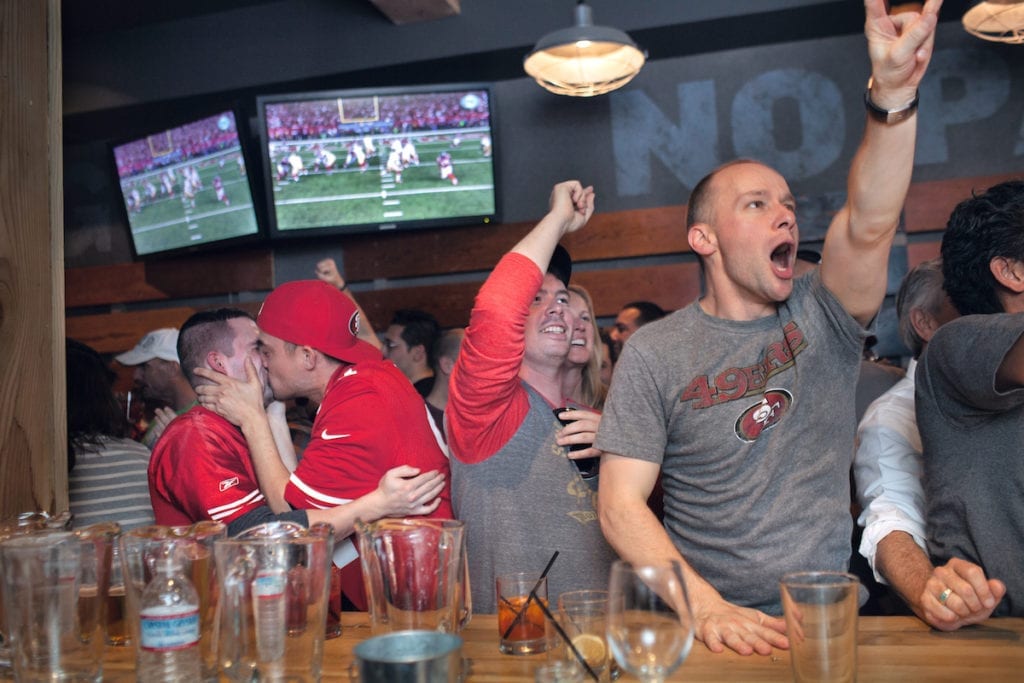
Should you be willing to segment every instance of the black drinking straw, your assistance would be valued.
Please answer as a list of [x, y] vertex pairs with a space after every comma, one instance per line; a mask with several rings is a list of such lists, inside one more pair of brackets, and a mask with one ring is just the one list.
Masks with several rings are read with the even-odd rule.
[[549, 572], [559, 553], [560, 552], [556, 550], [551, 557], [543, 571], [528, 596], [527, 600], [516, 613], [514, 618], [505, 631], [502, 636], [503, 640], [508, 639], [512, 631], [521, 621], [531, 602], [535, 600], [539, 603], [537, 599], [536, 592], [542, 582]]
[[572, 642], [572, 641], [543, 602], [544, 601], [536, 600], [546, 617], [554, 627], [558, 633], [579, 663], [583, 666], [587, 673], [592, 677], [594, 681], [599, 681], [599, 676], [590, 666], [586, 660]]

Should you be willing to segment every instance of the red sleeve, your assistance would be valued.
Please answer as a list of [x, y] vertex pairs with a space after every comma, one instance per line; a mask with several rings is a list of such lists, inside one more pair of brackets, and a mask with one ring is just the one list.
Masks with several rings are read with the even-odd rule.
[[172, 421], [154, 449], [149, 468], [150, 492], [156, 523], [163, 525], [181, 525], [209, 519], [228, 523], [266, 503], [258, 487], [244, 438], [236, 428], [217, 416], [203, 414], [202, 409], [195, 408]]
[[508, 253], [500, 261], [478, 293], [452, 377], [446, 415], [451, 453], [464, 463], [481, 462], [494, 454], [512, 437], [523, 421], [529, 409], [528, 397], [520, 382], [519, 373], [525, 351], [525, 324], [531, 303], [543, 281], [543, 274], [530, 259], [517, 253]]

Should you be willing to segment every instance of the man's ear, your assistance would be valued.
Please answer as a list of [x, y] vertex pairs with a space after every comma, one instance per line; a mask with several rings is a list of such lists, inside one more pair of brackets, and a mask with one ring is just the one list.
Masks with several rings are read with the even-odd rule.
[[222, 374], [227, 374], [225, 359], [224, 355], [218, 351], [212, 350], [206, 354], [205, 360], [210, 369], [211, 369]]
[[426, 358], [426, 354], [425, 345], [419, 344], [410, 348], [410, 353], [415, 361], [418, 363], [421, 362], [425, 362]]
[[717, 244], [709, 225], [705, 223], [694, 223], [688, 230], [687, 236], [689, 245], [694, 252], [701, 256], [705, 257], [709, 256], [715, 252], [717, 248]]
[[308, 370], [313, 370], [321, 360], [321, 356], [316, 350], [309, 346], [299, 346], [295, 352], [299, 354], [303, 369]]
[[920, 338], [926, 342], [929, 342], [939, 326], [935, 318], [921, 308], [912, 308], [909, 314], [912, 327]]
[[990, 271], [999, 284], [1017, 294], [1024, 292], [1024, 264], [1020, 260], [999, 256], [990, 260]]
[[454, 368], [455, 360], [445, 356], [443, 356], [438, 359], [438, 363], [441, 370], [444, 374], [450, 376], [452, 373]]

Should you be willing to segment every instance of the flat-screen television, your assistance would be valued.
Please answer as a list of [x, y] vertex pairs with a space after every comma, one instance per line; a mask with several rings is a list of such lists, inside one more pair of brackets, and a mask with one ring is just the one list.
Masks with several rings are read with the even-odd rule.
[[267, 193], [270, 234], [272, 238], [367, 232], [490, 222], [496, 220], [498, 204], [494, 140], [494, 103], [490, 86], [479, 84], [453, 84], [444, 86], [368, 89], [265, 96], [257, 99]]
[[196, 251], [261, 239], [262, 235], [254, 203], [249, 171], [241, 143], [238, 121], [234, 111], [226, 110], [114, 145], [113, 156], [119, 180], [121, 199], [130, 229], [132, 251], [136, 258]]

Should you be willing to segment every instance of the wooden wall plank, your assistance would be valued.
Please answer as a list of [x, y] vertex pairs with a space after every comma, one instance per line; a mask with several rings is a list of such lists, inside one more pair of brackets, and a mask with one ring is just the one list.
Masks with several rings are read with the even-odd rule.
[[959, 202], [971, 196], [972, 192], [982, 192], [992, 186], [1011, 179], [1024, 177], [1023, 173], [987, 176], [915, 183], [910, 186], [904, 208], [905, 225], [908, 233], [944, 230], [950, 214]]
[[[76, 316], [68, 317], [66, 321], [67, 336], [86, 344], [103, 354], [111, 354], [120, 353], [134, 347], [144, 334], [152, 330], [167, 327], [180, 327], [193, 313], [203, 309], [186, 307], [171, 307], [125, 312]], [[231, 306], [245, 310], [255, 315], [259, 309], [260, 303], [231, 304]]]
[[259, 249], [212, 253], [150, 262], [138, 262], [108, 266], [68, 269], [65, 275], [66, 306], [70, 308], [118, 303], [129, 303], [232, 293], [236, 292], [270, 290], [273, 286], [273, 258], [270, 249]]
[[136, 262], [103, 266], [66, 269], [65, 276], [66, 306], [70, 308], [130, 302], [165, 299], [167, 295], [146, 281], [145, 274], [145, 263]]
[[[600, 317], [615, 316], [625, 303], [635, 300], [651, 300], [668, 310], [682, 307], [699, 296], [700, 288], [699, 267], [695, 261], [675, 264], [617, 269], [578, 271], [573, 276], [573, 282], [587, 288], [594, 301], [596, 314]], [[401, 308], [417, 308], [434, 313], [443, 328], [467, 325], [475, 295], [483, 281], [479, 281], [419, 287], [398, 288], [358, 293], [357, 298], [371, 324], [379, 333], [385, 329], [395, 311]]]
[[146, 265], [146, 281], [167, 293], [169, 299], [250, 291], [269, 290], [273, 288], [273, 255], [268, 248], [220, 252], [164, 261], [155, 261]]
[[696, 260], [674, 264], [618, 269], [611, 271], [582, 271], [573, 275], [573, 282], [586, 288], [594, 301], [596, 315], [600, 317], [614, 317], [625, 304], [631, 301], [645, 300], [654, 302], [667, 311], [675, 310], [685, 306], [698, 298], [701, 290], [700, 269]]
[[[487, 226], [467, 226], [381, 235], [354, 236], [346, 243], [344, 253], [344, 273], [350, 282], [368, 281], [378, 278], [397, 278], [488, 270], [520, 239], [535, 225], [534, 221]], [[595, 214], [585, 229], [566, 236], [563, 241], [577, 262], [689, 252], [685, 231], [686, 210], [684, 205]]]
[[939, 257], [940, 253], [941, 241], [935, 241], [933, 242], [917, 242], [908, 244], [907, 249], [907, 253], [908, 269], [912, 269], [924, 261]]

